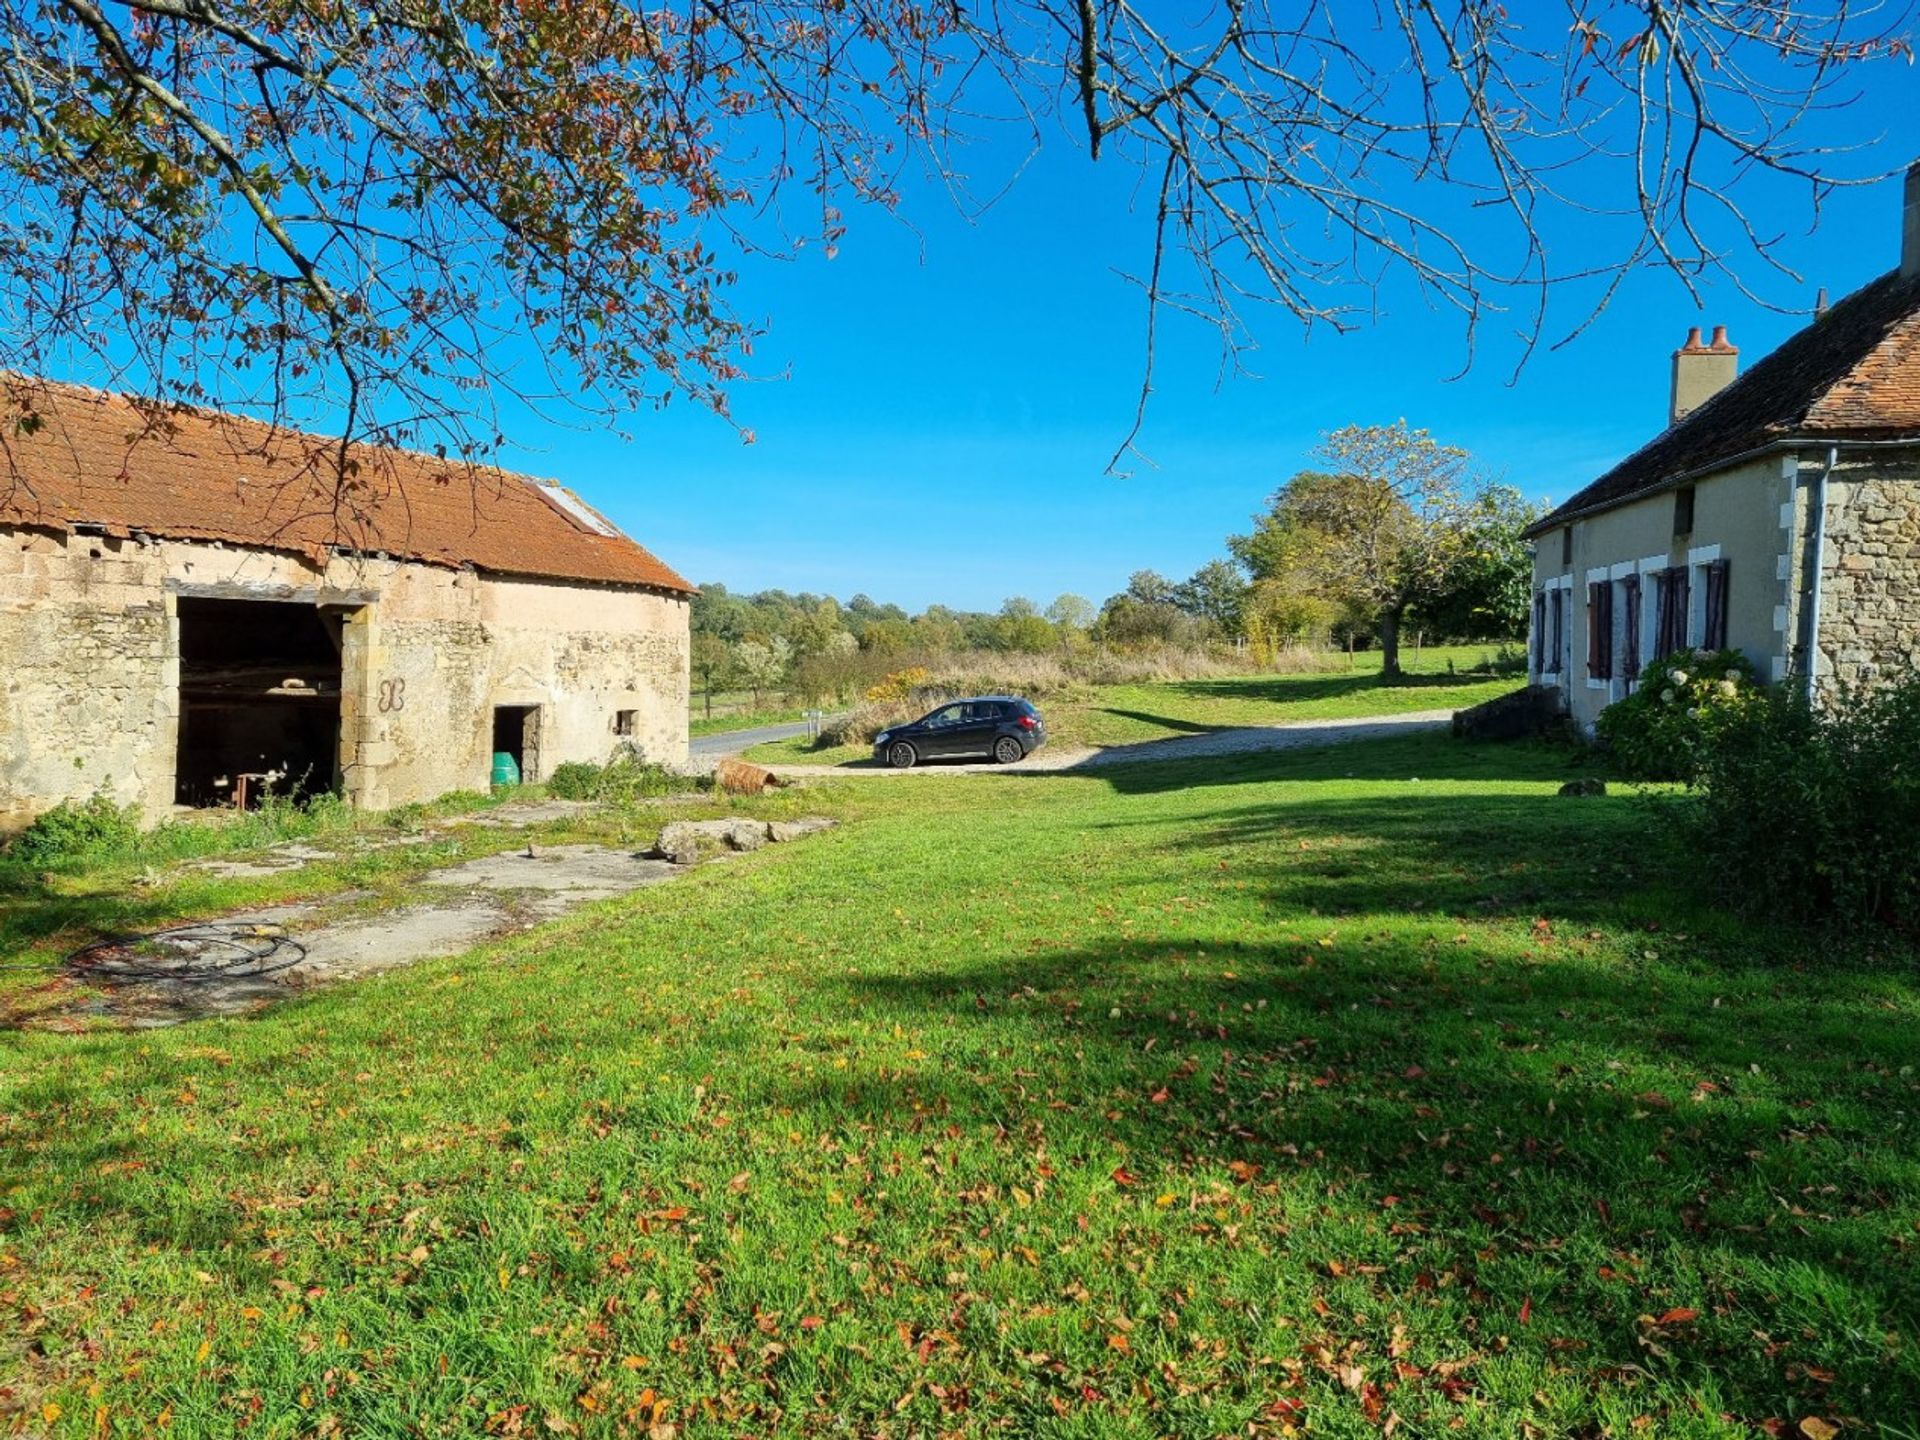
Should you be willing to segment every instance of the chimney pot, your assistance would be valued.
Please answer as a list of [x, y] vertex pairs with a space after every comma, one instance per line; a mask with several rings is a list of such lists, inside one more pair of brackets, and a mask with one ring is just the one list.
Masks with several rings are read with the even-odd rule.
[[1907, 171], [1904, 185], [1901, 259], [1900, 272], [1903, 278], [1910, 279], [1920, 274], [1920, 161], [1916, 161]]
[[1711, 345], [1702, 342], [1700, 326], [1691, 327], [1684, 346], [1673, 353], [1669, 424], [1677, 423], [1732, 382], [1737, 375], [1738, 351], [1727, 339], [1727, 326], [1719, 325], [1713, 328]]

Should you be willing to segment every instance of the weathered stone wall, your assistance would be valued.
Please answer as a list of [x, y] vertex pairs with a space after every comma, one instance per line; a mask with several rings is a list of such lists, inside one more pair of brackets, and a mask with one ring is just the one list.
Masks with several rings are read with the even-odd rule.
[[[539, 775], [568, 760], [603, 761], [625, 737], [651, 758], [675, 764], [687, 758], [688, 601], [628, 588], [503, 579], [390, 560], [335, 557], [320, 565], [294, 556], [177, 541], [149, 542], [0, 529], [0, 829], [16, 827], [60, 800], [106, 792], [157, 820], [174, 802], [180, 640], [171, 585], [216, 586], [262, 595], [280, 587], [336, 602], [343, 618], [340, 768], [346, 793], [358, 805], [378, 809], [488, 784], [494, 705], [540, 707]], [[615, 714], [635, 711], [635, 734], [615, 736]]]
[[172, 607], [158, 582], [154, 547], [116, 539], [0, 529], [0, 832], [16, 827], [60, 798], [104, 793], [157, 814], [172, 803], [176, 729], [177, 649], [172, 636]]
[[1844, 452], [1828, 486], [1816, 686], [1824, 700], [1847, 690], [1875, 685], [1920, 667], [1920, 449]]

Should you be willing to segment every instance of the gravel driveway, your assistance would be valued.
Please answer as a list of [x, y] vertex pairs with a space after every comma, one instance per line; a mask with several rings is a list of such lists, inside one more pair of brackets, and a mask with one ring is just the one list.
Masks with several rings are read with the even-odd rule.
[[1415, 733], [1451, 725], [1453, 710], [1432, 710], [1362, 719], [1296, 721], [1269, 726], [1239, 728], [1099, 749], [1046, 747], [1013, 767], [987, 762], [931, 762], [906, 770], [896, 770], [869, 760], [836, 766], [808, 765], [774, 765], [766, 767], [784, 778], [860, 776], [933, 776], [1016, 771], [1035, 772], [1081, 772], [1108, 767], [1329, 745]]

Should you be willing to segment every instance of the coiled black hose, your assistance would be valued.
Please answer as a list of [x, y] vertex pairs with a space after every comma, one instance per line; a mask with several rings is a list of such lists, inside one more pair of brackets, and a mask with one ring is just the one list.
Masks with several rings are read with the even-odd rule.
[[192, 981], [262, 976], [292, 967], [307, 955], [306, 947], [286, 934], [281, 926], [249, 922], [211, 922], [173, 927], [140, 935], [115, 936], [96, 941], [69, 954], [66, 964], [71, 972], [106, 981]]

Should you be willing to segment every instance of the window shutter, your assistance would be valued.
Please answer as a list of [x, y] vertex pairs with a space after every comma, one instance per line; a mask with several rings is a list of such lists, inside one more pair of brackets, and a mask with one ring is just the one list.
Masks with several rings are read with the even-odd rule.
[[1590, 582], [1588, 586], [1588, 644], [1587, 671], [1590, 678], [1604, 680], [1611, 678], [1611, 586], [1605, 582]]
[[1532, 645], [1535, 675], [1545, 672], [1546, 636], [1545, 629], [1546, 615], [1545, 590], [1535, 590], [1533, 598], [1533, 624]]
[[1600, 656], [1602, 664], [1600, 679], [1612, 680], [1614, 671], [1614, 592], [1612, 582], [1604, 582], [1599, 585], [1600, 611]]
[[1602, 665], [1600, 658], [1600, 585], [1590, 582], [1587, 587], [1587, 638], [1588, 642], [1586, 668], [1589, 678], [1599, 678]]
[[1632, 573], [1623, 580], [1624, 617], [1625, 621], [1622, 654], [1622, 677], [1629, 683], [1637, 681], [1640, 671], [1641, 585], [1640, 576]]
[[1706, 648], [1715, 650], [1724, 649], [1727, 644], [1728, 614], [1728, 560], [1720, 559], [1712, 562], [1707, 570], [1706, 613], [1706, 633], [1703, 642]]
[[1658, 616], [1659, 659], [1686, 648], [1687, 615], [1689, 595], [1688, 573], [1685, 566], [1668, 568], [1660, 572], [1660, 596]]

